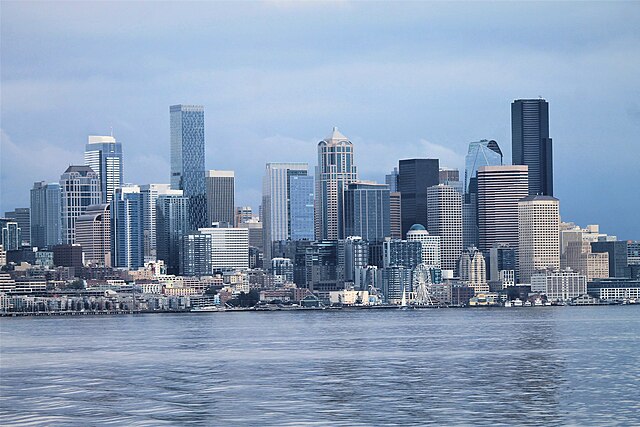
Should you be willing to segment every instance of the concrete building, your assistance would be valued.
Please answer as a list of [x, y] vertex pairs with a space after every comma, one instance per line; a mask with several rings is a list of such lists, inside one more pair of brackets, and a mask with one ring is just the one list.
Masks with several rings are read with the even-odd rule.
[[401, 193], [397, 192], [390, 192], [390, 202], [389, 207], [390, 213], [389, 217], [390, 221], [390, 237], [393, 239], [402, 239], [401, 204]]
[[235, 218], [235, 201], [234, 197], [235, 191], [235, 176], [234, 171], [212, 170], [206, 171], [206, 192], [207, 204], [208, 226], [215, 222], [228, 224], [228, 226], [234, 226]]
[[110, 202], [116, 189], [123, 184], [123, 158], [122, 145], [112, 136], [89, 136], [85, 149], [84, 155], [85, 165], [89, 166], [98, 176], [102, 199], [100, 203], [104, 204]]
[[191, 231], [206, 225], [208, 217], [207, 212], [205, 175], [205, 142], [204, 119], [204, 107], [199, 105], [172, 105], [170, 109], [171, 176], [171, 187], [175, 190], [183, 190], [183, 195], [189, 198], [189, 222]]
[[636, 304], [640, 299], [640, 279], [616, 278], [611, 278], [607, 279], [599, 279], [587, 282], [587, 291], [589, 295], [607, 301], [626, 301], [635, 300]]
[[489, 273], [488, 278], [492, 281], [501, 281], [503, 288], [510, 286], [515, 285], [516, 257], [516, 248], [510, 246], [505, 244], [494, 244], [490, 250], [489, 257]]
[[452, 187], [443, 184], [439, 184], [428, 188], [427, 193], [427, 229], [431, 235], [440, 236], [441, 258], [441, 268], [447, 270], [455, 270], [462, 251], [463, 238], [462, 221], [462, 194]]
[[439, 159], [406, 159], [399, 161], [398, 190], [401, 194], [402, 236], [406, 235], [410, 227], [414, 224], [424, 224], [429, 230], [427, 219], [427, 189], [432, 186], [439, 184]]
[[407, 233], [406, 238], [407, 241], [417, 241], [421, 243], [422, 253], [422, 258], [421, 263], [426, 265], [429, 268], [441, 268], [441, 236], [432, 235], [420, 224], [414, 224]]
[[489, 292], [489, 287], [487, 282], [486, 269], [486, 265], [484, 257], [478, 249], [474, 247], [466, 248], [460, 258], [459, 265], [460, 279], [470, 287], [473, 288], [476, 294]]
[[316, 240], [336, 240], [345, 238], [345, 213], [344, 209], [345, 203], [344, 198], [346, 189], [348, 184], [357, 180], [357, 171], [354, 161], [354, 148], [352, 142], [334, 127], [332, 133], [323, 140], [318, 143], [318, 165], [316, 172], [315, 236]]
[[287, 258], [274, 257], [271, 261], [271, 269], [272, 273], [278, 280], [279, 283], [293, 283], [294, 279], [294, 267], [293, 263], [291, 259]]
[[345, 231], [345, 236], [359, 236], [368, 242], [381, 241], [390, 236], [390, 194], [387, 184], [379, 184], [368, 181], [355, 181], [347, 184], [344, 197]]
[[542, 270], [558, 270], [560, 266], [559, 220], [559, 200], [550, 196], [528, 196], [518, 202], [518, 253], [519, 257], [518, 270], [518, 276], [521, 283], [529, 283], [532, 274]]
[[80, 215], [76, 220], [76, 241], [82, 248], [85, 265], [95, 265], [109, 267], [111, 266], [111, 226], [110, 209], [109, 204], [100, 204], [88, 206], [84, 214]]
[[35, 182], [33, 187], [30, 191], [30, 228], [31, 242], [32, 246], [40, 248], [49, 248], [62, 243], [61, 212], [61, 189], [59, 183], [51, 183], [47, 184], [44, 180], [40, 182]]
[[213, 228], [200, 228], [198, 233], [212, 235], [211, 246], [211, 266], [214, 271], [237, 270], [246, 270], [249, 266], [249, 237], [248, 230], [244, 228], [235, 228], [214, 227]]
[[627, 255], [627, 241], [607, 240], [608, 241], [599, 240], [599, 241], [591, 243], [591, 248], [593, 253], [607, 253], [609, 261], [609, 277], [625, 277], [625, 270], [628, 264]]
[[83, 214], [88, 206], [102, 203], [102, 194], [100, 188], [100, 180], [98, 174], [93, 171], [90, 166], [69, 166], [61, 176], [60, 182], [61, 194], [61, 207], [62, 241], [67, 244], [71, 244], [75, 243], [75, 224], [76, 218]]
[[549, 121], [548, 102], [543, 99], [518, 99], [511, 104], [512, 129], [512, 165], [528, 165], [528, 177], [529, 183], [528, 187], [529, 195], [540, 195], [553, 196], [553, 169], [552, 140], [549, 136]]
[[507, 244], [515, 248], [518, 247], [518, 201], [528, 195], [528, 173], [527, 166], [487, 166], [479, 168], [477, 173], [478, 199], [478, 233], [479, 249], [486, 255], [494, 244]]
[[587, 241], [569, 241], [560, 265], [564, 268], [570, 268], [574, 271], [586, 276], [589, 282], [599, 278], [609, 278], [609, 261], [607, 252], [601, 253], [592, 253], [591, 244]]
[[549, 301], [567, 301], [578, 297], [587, 293], [587, 283], [586, 276], [580, 274], [569, 270], [562, 271], [533, 273], [530, 280], [531, 284], [531, 292], [536, 293], [540, 293], [546, 295]]

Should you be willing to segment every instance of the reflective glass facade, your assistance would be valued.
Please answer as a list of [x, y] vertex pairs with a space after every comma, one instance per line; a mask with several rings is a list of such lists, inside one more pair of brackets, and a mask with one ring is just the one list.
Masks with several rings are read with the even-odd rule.
[[385, 184], [355, 182], [349, 184], [345, 193], [345, 234], [348, 236], [358, 236], [367, 241], [381, 241], [390, 236], [390, 194], [389, 187]]
[[464, 194], [468, 194], [470, 179], [475, 178], [479, 168], [483, 166], [500, 166], [503, 162], [503, 155], [499, 146], [496, 141], [483, 139], [479, 141], [469, 143], [468, 152], [465, 158], [465, 169]]
[[291, 240], [314, 240], [314, 176], [306, 176], [294, 175], [289, 177], [290, 207]]

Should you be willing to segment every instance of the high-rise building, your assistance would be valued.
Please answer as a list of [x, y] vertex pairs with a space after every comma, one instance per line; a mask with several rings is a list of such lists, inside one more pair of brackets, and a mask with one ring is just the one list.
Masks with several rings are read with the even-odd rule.
[[235, 176], [234, 171], [212, 170], [206, 171], [206, 186], [207, 206], [208, 222], [207, 227], [215, 222], [228, 224], [230, 226], [234, 226], [234, 214], [235, 202], [234, 198]]
[[407, 241], [419, 241], [422, 245], [422, 259], [421, 263], [427, 266], [427, 268], [441, 268], [441, 237], [436, 235], [432, 235], [420, 224], [414, 224], [407, 233], [406, 238]]
[[478, 246], [478, 193], [477, 176], [469, 180], [467, 191], [464, 195], [462, 210], [463, 214], [463, 247]]
[[31, 245], [40, 248], [49, 248], [62, 243], [61, 214], [61, 189], [59, 183], [48, 183], [42, 182], [35, 182], [33, 187], [30, 192], [30, 213]]
[[251, 220], [255, 218], [259, 220], [258, 215], [254, 215], [251, 206], [241, 206], [235, 208], [235, 215], [234, 224], [236, 227], [240, 224]]
[[264, 250], [264, 243], [263, 224], [256, 216], [245, 221], [239, 224], [236, 228], [244, 228], [248, 230], [249, 236], [249, 246], [257, 250], [263, 254]]
[[553, 171], [552, 140], [549, 136], [549, 107], [547, 101], [543, 99], [518, 99], [511, 104], [512, 129], [512, 165], [528, 165], [529, 181], [529, 186], [528, 190], [530, 195], [544, 195], [553, 196]]
[[383, 250], [383, 265], [385, 269], [392, 266], [402, 266], [412, 270], [420, 264], [422, 263], [423, 256], [422, 253], [422, 243], [419, 241], [395, 240], [389, 239], [384, 241], [382, 246]]
[[[307, 163], [267, 163], [263, 180], [262, 205], [262, 223], [264, 238], [264, 260], [269, 266], [272, 255], [272, 243], [292, 239], [292, 224], [297, 227], [294, 232], [304, 234], [304, 228], [301, 229], [301, 223], [308, 222], [308, 216], [301, 218], [299, 222], [293, 219], [291, 212], [291, 178], [307, 176], [308, 168]], [[295, 180], [294, 205], [293, 209], [300, 209], [305, 212], [300, 205], [308, 202], [308, 181], [301, 183]]]
[[484, 254], [488, 254], [493, 245], [499, 243], [507, 244], [514, 248], [518, 248], [518, 201], [528, 195], [528, 179], [527, 166], [506, 166], [488, 166], [479, 168], [477, 175], [478, 195], [478, 234], [479, 248]]
[[597, 253], [592, 252], [591, 244], [587, 241], [582, 240], [578, 241], [569, 241], [566, 247], [565, 253], [561, 257], [561, 267], [570, 268], [574, 271], [586, 276], [589, 282], [595, 279], [609, 277], [609, 261], [607, 252]]
[[359, 277], [361, 268], [362, 270], [368, 265], [369, 251], [369, 246], [367, 241], [357, 236], [349, 236], [339, 244], [344, 246], [344, 278], [346, 282], [351, 282], [355, 283]]
[[441, 265], [442, 269], [455, 271], [463, 248], [462, 211], [462, 194], [452, 187], [443, 184], [439, 184], [428, 188], [427, 193], [427, 229], [431, 235], [440, 236], [441, 258]]
[[84, 155], [85, 165], [90, 167], [98, 176], [102, 198], [101, 203], [109, 203], [111, 200], [116, 189], [121, 186], [123, 182], [123, 156], [121, 143], [116, 142], [115, 138], [111, 136], [89, 136]]
[[348, 236], [359, 236], [368, 242], [381, 241], [390, 236], [390, 198], [388, 186], [385, 184], [380, 184], [368, 181], [355, 181], [348, 184], [345, 191], [345, 234]]
[[390, 213], [389, 217], [390, 221], [390, 237], [393, 239], [402, 239], [402, 227], [401, 204], [401, 192], [390, 192], [390, 200], [389, 207]]
[[199, 229], [199, 233], [204, 234], [208, 234], [212, 236], [211, 245], [211, 266], [214, 271], [218, 271], [244, 269], [248, 269], [249, 265], [249, 241], [248, 230], [244, 228], [218, 227], [204, 228]]
[[204, 233], [197, 231], [183, 236], [182, 241], [182, 247], [180, 259], [180, 274], [184, 276], [204, 276], [213, 274], [212, 261], [211, 252], [212, 254], [212, 245], [213, 235]]
[[316, 186], [315, 225], [315, 238], [319, 240], [336, 240], [345, 238], [345, 229], [344, 194], [348, 184], [357, 180], [357, 171], [354, 161], [354, 148], [352, 142], [334, 127], [332, 133], [318, 144], [318, 165], [316, 171]]
[[591, 243], [592, 253], [608, 253], [609, 261], [609, 273], [610, 277], [625, 277], [625, 269], [628, 262], [627, 255], [627, 241], [607, 240], [599, 240], [599, 241]]
[[17, 208], [12, 211], [5, 212], [5, 217], [13, 220], [17, 223], [21, 230], [21, 244], [27, 246], [31, 245], [30, 228], [30, 208]]
[[464, 194], [468, 194], [470, 190], [470, 179], [475, 178], [479, 168], [485, 166], [501, 166], [503, 163], [503, 155], [498, 143], [494, 140], [488, 140], [484, 139], [479, 141], [470, 142], [468, 148], [468, 152], [465, 158]]
[[206, 226], [208, 218], [207, 212], [205, 176], [205, 143], [204, 120], [204, 107], [197, 105], [172, 105], [170, 109], [171, 164], [171, 187], [176, 190], [183, 190], [183, 195], [189, 198], [189, 223], [192, 230]]
[[156, 207], [158, 198], [162, 196], [183, 196], [182, 190], [172, 190], [169, 184], [148, 184], [140, 186], [140, 193], [142, 197], [143, 207], [143, 221], [144, 243], [144, 253], [145, 259], [150, 261], [157, 259], [157, 237], [156, 233], [157, 215], [157, 209]]
[[111, 240], [112, 266], [134, 270], [144, 266], [144, 242], [143, 201], [139, 186], [135, 185], [123, 186], [117, 189], [111, 202]]
[[294, 173], [289, 176], [289, 205], [290, 227], [290, 238], [295, 241], [300, 240], [314, 240], [314, 213], [315, 191], [314, 176], [301, 175]]
[[110, 208], [110, 204], [100, 204], [88, 206], [85, 212], [76, 219], [76, 243], [82, 247], [85, 265], [111, 266], [111, 229]]
[[0, 245], [2, 245], [4, 251], [15, 251], [21, 249], [21, 230], [17, 222], [12, 219], [4, 218], [0, 218]]
[[460, 181], [459, 170], [454, 168], [444, 167], [439, 167], [439, 184], [447, 185], [453, 188], [461, 194], [463, 194], [463, 186], [464, 182]]
[[75, 221], [77, 217], [84, 213], [88, 206], [102, 203], [102, 196], [99, 177], [89, 166], [84, 165], [80, 166], [69, 166], [65, 172], [61, 175], [60, 183], [61, 193], [61, 207], [62, 241], [67, 244], [71, 244], [75, 243]]
[[294, 265], [291, 259], [287, 258], [276, 257], [271, 259], [271, 270], [273, 274], [282, 284], [287, 282], [292, 283], [294, 275]]
[[629, 240], [627, 243], [627, 261], [628, 265], [640, 265], [640, 241], [633, 241]]
[[427, 188], [439, 184], [439, 159], [406, 159], [399, 161], [398, 190], [401, 194], [402, 236], [406, 235], [410, 227], [414, 224], [422, 224], [428, 227], [427, 214]]
[[496, 243], [491, 247], [489, 255], [489, 277], [491, 281], [502, 281], [503, 287], [504, 287], [516, 284], [512, 282], [504, 283], [504, 278], [506, 277], [515, 279], [516, 263], [516, 248], [505, 244]]
[[154, 234], [157, 245], [156, 256], [158, 260], [163, 260], [167, 269], [167, 274], [179, 274], [181, 257], [180, 253], [182, 242], [182, 238], [189, 232], [188, 215], [188, 198], [183, 196], [181, 190], [173, 190], [181, 193], [179, 194], [163, 194], [158, 196], [155, 206], [155, 227]]
[[392, 172], [389, 174], [385, 175], [385, 182], [389, 187], [389, 189], [391, 193], [398, 192], [398, 168], [394, 168]]
[[522, 283], [530, 283], [531, 277], [534, 273], [545, 270], [555, 271], [560, 269], [559, 214], [559, 200], [551, 196], [529, 196], [518, 201], [518, 277]]
[[462, 254], [459, 261], [459, 265], [460, 279], [468, 284], [472, 288], [473, 288], [476, 294], [481, 293], [488, 292], [489, 288], [486, 275], [486, 266], [485, 259], [481, 252], [476, 247], [468, 247]]

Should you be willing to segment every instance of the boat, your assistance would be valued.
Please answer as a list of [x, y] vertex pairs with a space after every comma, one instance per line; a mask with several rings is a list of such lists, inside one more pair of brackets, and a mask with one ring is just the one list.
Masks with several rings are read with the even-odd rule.
[[508, 300], [507, 300], [504, 305], [504, 307], [510, 307], [508, 308], [512, 307], [512, 302]]
[[512, 303], [514, 307], [522, 307], [523, 305], [523, 301], [518, 298], [516, 298]]
[[543, 306], [543, 302], [542, 299], [538, 298], [536, 298], [534, 302], [534, 306]]
[[524, 306], [527, 307], [531, 307], [532, 305], [532, 303], [531, 302], [527, 300], [527, 301], [524, 302]]
[[401, 303], [400, 308], [402, 310], [407, 310], [408, 308], [406, 298], [406, 290], [403, 286], [403, 291]]

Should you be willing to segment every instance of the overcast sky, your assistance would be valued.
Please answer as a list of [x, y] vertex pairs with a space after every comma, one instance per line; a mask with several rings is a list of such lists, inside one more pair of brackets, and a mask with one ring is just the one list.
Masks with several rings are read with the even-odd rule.
[[206, 166], [210, 169], [231, 169], [236, 171], [236, 205], [259, 205], [263, 169], [266, 161], [305, 161], [316, 166], [316, 144], [336, 126], [355, 143], [355, 159], [361, 178], [381, 181], [402, 157], [438, 157], [443, 166], [463, 168], [468, 142], [484, 138], [497, 140], [509, 162], [511, 157], [510, 103], [515, 99], [544, 97], [550, 103], [550, 134], [554, 142], [555, 195], [560, 199], [562, 219], [583, 225], [599, 223], [602, 231], [628, 240], [640, 238], [640, 2], [486, 3], [351, 2], [311, 3], [263, 2], [222, 3], [118, 2], [1, 2], [1, 157], [0, 212], [29, 205], [29, 190], [36, 180], [56, 181], [69, 164], [81, 164], [88, 134], [112, 134], [123, 144], [125, 181], [138, 184], [169, 182], [169, 104], [204, 104], [206, 127]]

